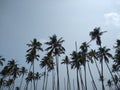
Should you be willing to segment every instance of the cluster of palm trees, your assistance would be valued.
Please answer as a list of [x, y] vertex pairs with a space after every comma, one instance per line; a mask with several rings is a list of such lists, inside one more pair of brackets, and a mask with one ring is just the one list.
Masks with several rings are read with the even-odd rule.
[[[27, 45], [29, 49], [26, 52], [26, 63], [30, 65], [29, 69], [26, 69], [26, 67], [20, 67], [14, 59], [8, 61], [6, 65], [3, 65], [5, 60], [6, 59], [1, 56], [0, 57], [0, 66], [3, 67], [0, 72], [0, 90], [40, 90], [40, 88], [43, 90], [61, 90], [61, 85], [63, 82], [60, 82], [60, 72], [59, 68], [60, 63], [59, 61], [60, 59], [61, 63], [66, 65], [66, 75], [64, 79], [64, 86], [64, 90], [89, 90], [88, 88], [88, 84], [92, 84], [92, 89], [90, 90], [101, 90], [98, 88], [98, 84], [97, 84], [92, 71], [90, 64], [94, 64], [97, 70], [99, 76], [98, 77], [101, 83], [101, 88], [102, 90], [106, 90], [107, 88], [105, 87], [109, 86], [109, 89], [113, 90], [120, 90], [120, 76], [119, 72], [120, 68], [120, 40], [116, 40], [116, 46], [114, 46], [115, 54], [115, 55], [110, 54], [110, 49], [105, 46], [102, 45], [101, 37], [106, 31], [100, 32], [100, 27], [96, 27], [89, 34], [91, 38], [89, 42], [83, 42], [77, 50], [77, 42], [75, 42], [76, 50], [73, 51], [70, 55], [66, 55], [65, 52], [65, 48], [63, 47], [63, 43], [64, 41], [62, 37], [58, 39], [58, 37], [54, 34], [53, 36], [49, 37], [49, 41], [45, 43], [44, 43], [47, 47], [47, 48], [43, 50], [42, 45], [43, 44], [36, 39], [34, 39], [28, 44]], [[104, 70], [105, 67], [104, 64], [108, 70], [110, 75], [112, 77], [108, 79], [107, 83], [105, 83], [105, 79]], [[75, 69], [76, 74], [75, 75], [76, 79], [73, 79], [73, 82], [70, 76], [70, 71], [69, 66], [71, 66], [71, 70]], [[92, 41], [96, 41], [96, 44], [98, 49], [92, 49], [90, 45]], [[34, 70], [38, 67], [36, 67], [35, 62], [39, 62], [40, 69], [44, 69], [43, 72]], [[88, 82], [87, 77], [87, 72], [89, 72], [91, 78], [91, 82]], [[44, 52], [45, 54], [41, 60], [40, 61], [40, 56], [39, 51], [40, 53]], [[61, 61], [61, 56], [62, 54], [66, 56], [62, 59]], [[50, 82], [51, 87], [47, 87]], [[49, 80], [49, 76], [53, 79]], [[18, 80], [16, 79], [19, 79], [19, 86], [18, 84]], [[38, 83], [41, 81], [42, 85]], [[99, 61], [100, 65], [99, 67], [98, 63]], [[112, 63], [112, 66], [108, 63]], [[49, 73], [53, 73], [50, 76]], [[41, 78], [42, 79], [44, 80], [42, 82]], [[84, 75], [83, 73], [84, 70]]]

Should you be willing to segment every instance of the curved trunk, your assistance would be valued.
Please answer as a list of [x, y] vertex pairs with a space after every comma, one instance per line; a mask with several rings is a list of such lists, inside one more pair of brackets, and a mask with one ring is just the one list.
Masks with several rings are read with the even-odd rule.
[[88, 67], [89, 71], [93, 84], [95, 88], [95, 90], [97, 90], [97, 87], [92, 74], [90, 67], [89, 62], [86, 63], [88, 63]]

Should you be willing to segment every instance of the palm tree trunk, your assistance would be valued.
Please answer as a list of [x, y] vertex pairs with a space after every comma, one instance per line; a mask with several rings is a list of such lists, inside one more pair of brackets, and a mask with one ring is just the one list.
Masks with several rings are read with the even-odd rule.
[[89, 62], [86, 63], [88, 63], [88, 67], [89, 71], [93, 84], [95, 88], [95, 90], [97, 90], [97, 87], [92, 74], [90, 67]]
[[53, 72], [55, 72], [53, 68], [52, 73], [52, 90], [55, 90], [55, 73]]
[[71, 90], [71, 86], [70, 81], [69, 72], [68, 65], [66, 63], [67, 73], [67, 78], [68, 76], [67, 83], [67, 90]]
[[57, 90], [60, 90], [59, 81], [59, 65], [58, 56], [56, 56], [56, 64], [57, 76]]
[[77, 90], [80, 90], [79, 81], [78, 73], [78, 69], [76, 67], [77, 75]]
[[86, 73], [86, 63], [85, 61], [84, 67], [85, 79], [85, 90], [87, 90], [87, 84]]
[[45, 90], [47, 90], [47, 86], [48, 78], [48, 70], [46, 74], [46, 79]]
[[46, 66], [45, 69], [44, 74], [43, 85], [42, 90], [44, 90], [45, 85], [45, 81], [46, 71]]
[[96, 64], [97, 70], [98, 71], [100, 78], [101, 76], [101, 74], [97, 64], [96, 60], [94, 60], [95, 62], [95, 66]]
[[35, 90], [35, 82], [34, 71], [34, 60], [33, 63], [33, 78], [34, 90]]
[[84, 83], [83, 82], [81, 69], [79, 69], [79, 72], [81, 83], [82, 90], [84, 90]]
[[103, 60], [101, 60], [101, 74], [102, 86], [102, 90], [105, 90], [104, 84], [104, 80], [103, 71]]
[[21, 88], [23, 80], [24, 75], [23, 73], [22, 78], [20, 84], [20, 90], [21, 90]]
[[105, 61], [107, 67], [111, 75], [115, 85], [118, 90], [119, 90], [119, 88], [115, 81], [114, 77], [111, 70], [110, 69], [110, 68], [107, 62]]
[[[66, 90], [66, 84], [65, 77], [64, 80], [64, 90]], [[68, 90], [68, 87], [67, 89]]]
[[73, 90], [75, 90], [74, 79], [73, 77]]

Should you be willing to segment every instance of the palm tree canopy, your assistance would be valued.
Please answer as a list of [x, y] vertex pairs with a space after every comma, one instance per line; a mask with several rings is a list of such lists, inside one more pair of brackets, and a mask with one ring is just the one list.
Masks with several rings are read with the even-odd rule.
[[81, 56], [80, 52], [73, 51], [71, 55], [70, 53], [72, 61], [70, 61], [71, 67], [72, 69], [75, 68], [79, 69], [81, 65], [81, 64], [80, 60]]
[[67, 66], [70, 62], [69, 58], [67, 57], [69, 56], [65, 56], [65, 59], [62, 60], [61, 64], [67, 64]]
[[100, 32], [100, 27], [96, 27], [95, 29], [94, 27], [94, 30], [90, 32], [89, 36], [90, 35], [91, 36], [91, 40], [95, 40], [96, 38], [96, 43], [97, 45], [101, 45], [101, 35], [106, 32], [108, 31], [106, 31]]
[[31, 48], [27, 50], [28, 55], [27, 53], [26, 58], [27, 60], [25, 61], [29, 63], [30, 61], [31, 63], [35, 60], [33, 59], [40, 60], [37, 58], [41, 57], [37, 54], [37, 51], [40, 51], [38, 50], [43, 51], [42, 47], [41, 49], [42, 44], [38, 41], [36, 40], [38, 39], [32, 39], [34, 40], [30, 42], [32, 43], [26, 45]]
[[49, 55], [46, 55], [42, 60], [41, 62], [40, 60], [40, 64], [41, 68], [45, 67], [46, 65], [49, 72], [50, 71], [54, 69], [54, 66], [53, 57]]
[[109, 53], [110, 49], [105, 47], [100, 47], [97, 53], [97, 57], [100, 59], [100, 63], [104, 58], [105, 62], [108, 62], [109, 64], [109, 58], [112, 58], [113, 60], [113, 58], [112, 54]]
[[49, 46], [49, 47], [44, 50], [48, 51], [49, 54], [52, 54], [52, 52], [54, 56], [58, 55], [59, 57], [61, 53], [62, 55], [65, 51], [65, 49], [62, 45], [62, 42], [63, 44], [64, 40], [62, 40], [62, 36], [60, 39], [57, 39], [57, 36], [55, 34], [51, 37], [49, 37], [50, 41], [45, 43], [45, 44]]

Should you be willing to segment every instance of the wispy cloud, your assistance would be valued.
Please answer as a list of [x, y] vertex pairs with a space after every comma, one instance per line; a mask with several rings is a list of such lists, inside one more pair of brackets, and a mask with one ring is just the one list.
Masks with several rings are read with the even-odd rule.
[[115, 12], [110, 12], [112, 13], [108, 13], [104, 14], [105, 21], [107, 25], [109, 25], [120, 26], [120, 14]]

